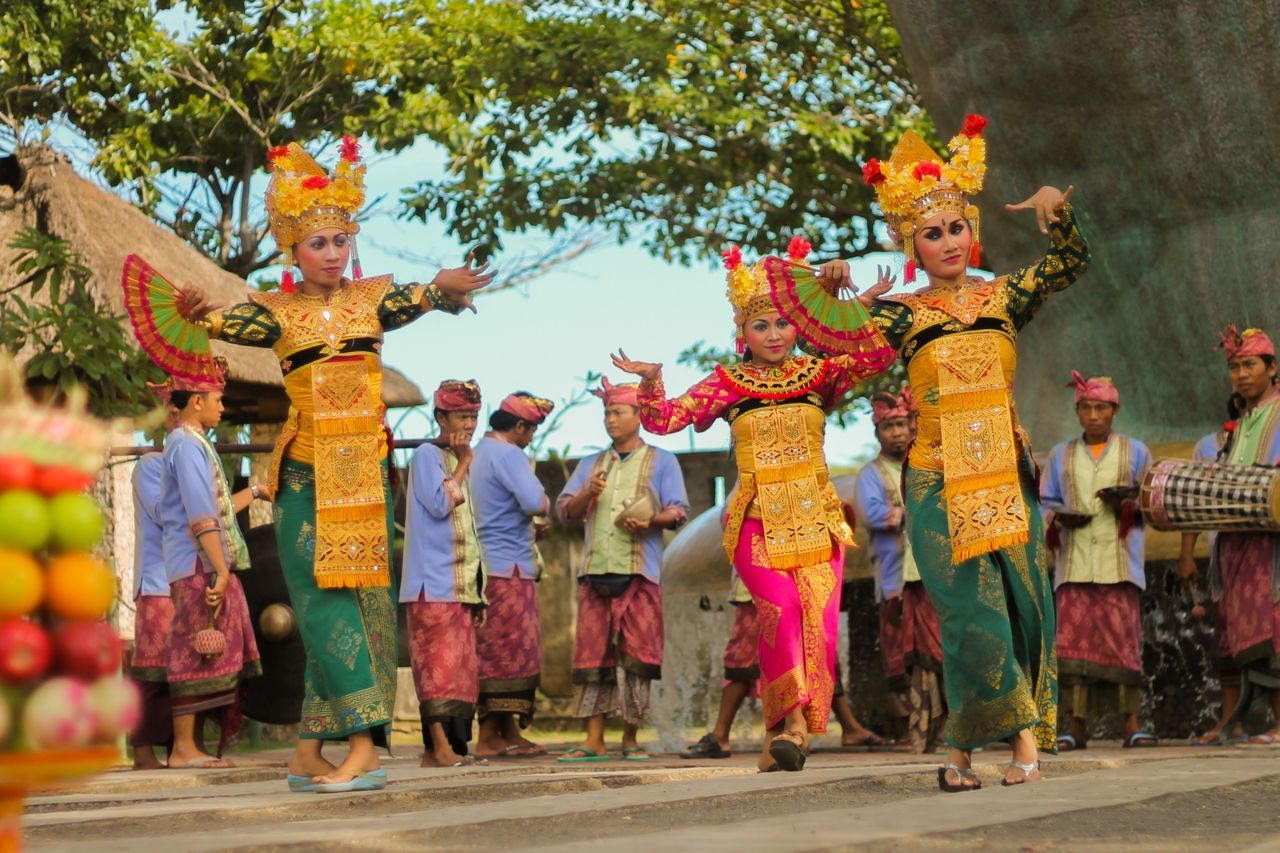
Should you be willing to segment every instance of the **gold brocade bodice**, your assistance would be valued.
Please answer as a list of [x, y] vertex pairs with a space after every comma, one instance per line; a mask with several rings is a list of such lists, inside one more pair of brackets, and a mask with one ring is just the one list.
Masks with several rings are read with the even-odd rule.
[[824, 562], [831, 558], [833, 537], [841, 543], [852, 543], [852, 533], [844, 517], [840, 500], [830, 480], [824, 452], [825, 414], [820, 406], [801, 397], [779, 402], [752, 400], [753, 405], [739, 407], [730, 420], [740, 481], [730, 503], [725, 533], [725, 549], [732, 555], [745, 517], [758, 514], [762, 523], [769, 564], [776, 569], [792, 569]]

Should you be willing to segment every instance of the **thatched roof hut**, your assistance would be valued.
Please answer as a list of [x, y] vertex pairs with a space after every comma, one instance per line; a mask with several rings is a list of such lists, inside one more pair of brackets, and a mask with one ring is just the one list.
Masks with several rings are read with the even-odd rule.
[[[0, 158], [0, 291], [18, 283], [13, 269], [14, 251], [7, 247], [15, 235], [28, 226], [69, 242], [95, 274], [90, 285], [96, 300], [110, 311], [124, 315], [123, 294], [119, 282], [124, 259], [129, 253], [138, 253], [167, 276], [211, 294], [216, 304], [231, 304], [245, 299], [246, 282], [216, 265], [178, 236], [157, 224], [131, 204], [78, 175], [63, 155], [44, 145], [20, 149], [9, 157]], [[227, 421], [234, 423], [268, 423], [284, 421], [288, 405], [278, 362], [269, 350], [227, 345], [214, 341], [215, 352], [228, 359]], [[423, 393], [403, 375], [389, 368], [383, 381], [383, 398], [390, 408], [424, 404]], [[21, 289], [3, 299], [23, 298]]]

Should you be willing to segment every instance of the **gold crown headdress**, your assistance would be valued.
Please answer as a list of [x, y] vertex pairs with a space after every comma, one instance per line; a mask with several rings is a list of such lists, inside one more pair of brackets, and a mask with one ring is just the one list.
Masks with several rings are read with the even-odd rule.
[[266, 206], [270, 231], [284, 257], [286, 270], [282, 278], [282, 291], [293, 291], [293, 247], [318, 229], [329, 227], [341, 228], [351, 237], [353, 277], [360, 279], [362, 275], [354, 238], [360, 227], [354, 220], [365, 201], [364, 178], [366, 167], [360, 163], [359, 147], [355, 137], [343, 136], [339, 160], [331, 176], [296, 142], [268, 150], [268, 166], [271, 176], [266, 193]]
[[[735, 244], [721, 253], [727, 273], [727, 286], [726, 295], [734, 310], [734, 318], [737, 329], [736, 345], [738, 354], [743, 354], [745, 347], [743, 330], [747, 321], [755, 315], [777, 310], [770, 295], [771, 289], [763, 258], [752, 264], [748, 265], [743, 262], [741, 248]], [[796, 236], [789, 242], [787, 253], [792, 261], [800, 262], [808, 255], [812, 248], [810, 243], [802, 237]]]
[[949, 161], [945, 161], [914, 132], [908, 131], [901, 137], [887, 162], [872, 158], [863, 168], [864, 181], [873, 187], [892, 234], [902, 242], [907, 261], [905, 281], [914, 281], [916, 266], [914, 234], [922, 223], [941, 212], [956, 212], [970, 220], [974, 232], [969, 263], [976, 267], [980, 258], [979, 210], [969, 202], [969, 197], [981, 191], [986, 173], [985, 141], [982, 134], [987, 122], [981, 115], [970, 114], [966, 119], [961, 131], [949, 141], [948, 148], [952, 153]]

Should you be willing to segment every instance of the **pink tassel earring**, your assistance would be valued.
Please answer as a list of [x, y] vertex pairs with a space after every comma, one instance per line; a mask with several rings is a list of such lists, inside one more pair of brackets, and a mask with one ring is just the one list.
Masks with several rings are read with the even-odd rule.
[[282, 293], [292, 293], [296, 291], [293, 272], [293, 260], [291, 249], [285, 251], [284, 256], [285, 269], [282, 275], [280, 288]]
[[361, 280], [363, 277], [361, 264], [358, 253], [356, 242], [356, 232], [354, 230], [350, 232], [349, 238], [351, 250], [352, 264], [352, 274], [354, 280]]
[[904, 283], [914, 283], [916, 279], [917, 264], [913, 259], [907, 259], [904, 269]]

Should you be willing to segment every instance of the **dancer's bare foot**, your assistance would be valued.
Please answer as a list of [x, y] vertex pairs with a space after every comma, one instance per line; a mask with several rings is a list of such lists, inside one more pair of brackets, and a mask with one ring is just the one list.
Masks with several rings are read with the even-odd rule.
[[420, 766], [426, 768], [454, 767], [463, 761], [463, 756], [459, 755], [447, 745], [441, 750], [424, 750]]
[[334, 773], [337, 769], [336, 765], [325, 759], [321, 753], [323, 741], [300, 740], [287, 765], [288, 771], [291, 775], [316, 778]]

